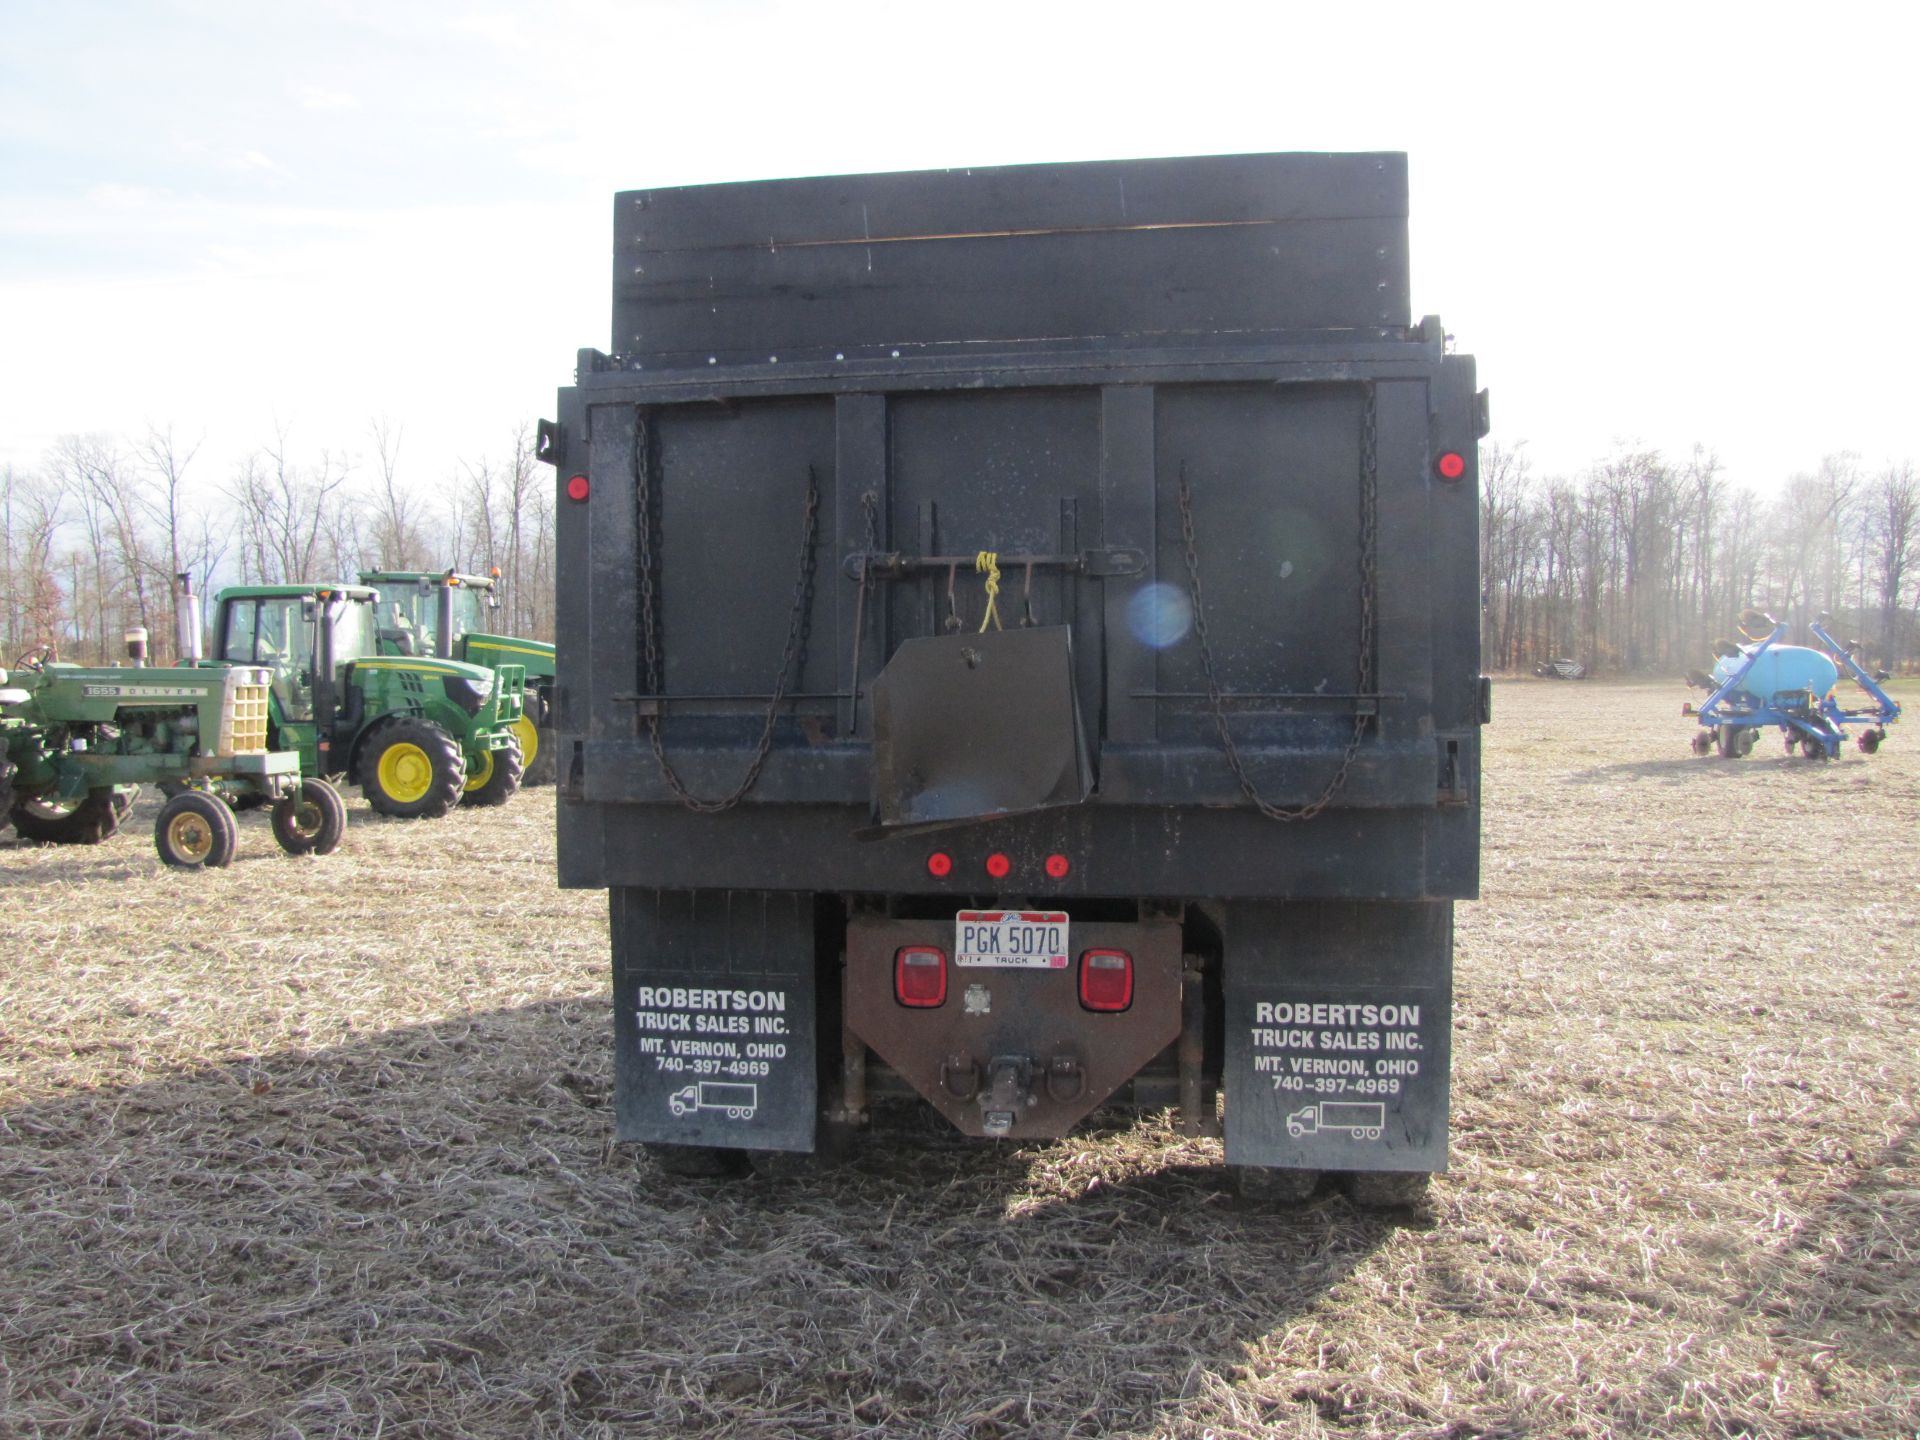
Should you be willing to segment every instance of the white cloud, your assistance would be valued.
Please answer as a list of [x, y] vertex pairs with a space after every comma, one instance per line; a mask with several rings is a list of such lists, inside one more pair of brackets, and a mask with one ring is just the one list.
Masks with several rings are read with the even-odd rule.
[[334, 112], [360, 109], [363, 103], [359, 96], [351, 93], [327, 89], [316, 85], [305, 85], [296, 90], [296, 97], [303, 109], [318, 112]]

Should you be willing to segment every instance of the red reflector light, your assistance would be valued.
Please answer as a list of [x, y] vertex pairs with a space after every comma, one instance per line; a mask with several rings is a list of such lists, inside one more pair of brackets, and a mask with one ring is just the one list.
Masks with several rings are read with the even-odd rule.
[[1128, 953], [1116, 950], [1095, 949], [1084, 952], [1080, 959], [1079, 982], [1080, 999], [1084, 1008], [1095, 1011], [1112, 1012], [1124, 1011], [1131, 1005], [1133, 986], [1133, 961]]
[[1069, 873], [1071, 868], [1070, 861], [1065, 855], [1056, 853], [1048, 856], [1044, 866], [1046, 874], [1051, 878], [1057, 880], [1065, 878]]
[[588, 499], [590, 492], [590, 485], [587, 477], [582, 474], [576, 474], [567, 481], [566, 492], [569, 499], [575, 502], [583, 502]]
[[1458, 480], [1464, 476], [1466, 468], [1466, 462], [1463, 456], [1456, 452], [1444, 452], [1436, 460], [1436, 470], [1441, 478], [1450, 481]]
[[935, 1008], [945, 1003], [947, 986], [947, 958], [945, 952], [935, 947], [904, 947], [896, 952], [896, 998], [901, 1005], [914, 1008]]
[[944, 878], [952, 874], [953, 864], [951, 856], [943, 852], [934, 852], [928, 856], [926, 863], [927, 872], [934, 878]]
[[996, 852], [988, 856], [985, 863], [985, 868], [989, 876], [996, 879], [1004, 879], [1010, 874], [1011, 864], [1009, 857], [1005, 854]]

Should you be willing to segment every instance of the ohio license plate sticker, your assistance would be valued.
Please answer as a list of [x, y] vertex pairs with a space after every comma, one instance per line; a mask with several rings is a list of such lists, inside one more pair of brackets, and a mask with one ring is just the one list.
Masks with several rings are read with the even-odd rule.
[[1063, 912], [993, 911], [959, 911], [956, 918], [955, 966], [1064, 969], [1069, 965], [1068, 916]]

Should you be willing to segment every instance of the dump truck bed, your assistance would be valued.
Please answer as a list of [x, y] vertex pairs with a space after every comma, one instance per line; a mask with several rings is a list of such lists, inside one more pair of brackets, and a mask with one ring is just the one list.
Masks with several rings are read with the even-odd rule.
[[[615, 354], [584, 351], [548, 451], [592, 496], [561, 503], [558, 736], [566, 765], [560, 853], [564, 884], [692, 887], [750, 881], [773, 889], [969, 892], [988, 849], [1088, 856], [1057, 881], [1021, 866], [1045, 893], [1434, 898], [1471, 896], [1477, 879], [1477, 567], [1472, 443], [1484, 425], [1470, 361], [1408, 315], [1404, 156], [1268, 155], [814, 179], [626, 193], [616, 197]], [[889, 734], [875, 679], [915, 641], [981, 631], [988, 598], [982, 551], [998, 557], [992, 662], [1009, 684], [905, 691], [909, 734]], [[728, 798], [753, 762], [785, 658], [784, 692], [755, 784], [724, 816], [690, 811], [654, 753], [652, 726], [683, 789], [703, 801]], [[969, 813], [967, 797], [1039, 750], [1049, 777], [1084, 765], [1087, 784], [990, 794]], [[955, 871], [943, 884], [927, 873], [914, 822], [998, 817], [954, 836]], [[1247, 792], [1282, 810], [1313, 805], [1343, 776], [1311, 827], [1263, 819]], [[1048, 635], [1030, 666], [1002, 661], [1008, 631]], [[954, 757], [964, 736], [979, 750], [925, 776], [928, 755]], [[1463, 474], [1439, 477], [1440, 455], [1463, 456]]]

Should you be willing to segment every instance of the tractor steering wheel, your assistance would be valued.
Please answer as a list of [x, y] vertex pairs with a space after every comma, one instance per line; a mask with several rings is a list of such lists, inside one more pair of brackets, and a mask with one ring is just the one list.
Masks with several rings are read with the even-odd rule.
[[50, 642], [36, 646], [28, 651], [11, 665], [9, 669], [37, 671], [42, 670], [47, 662], [57, 660], [57, 646]]

